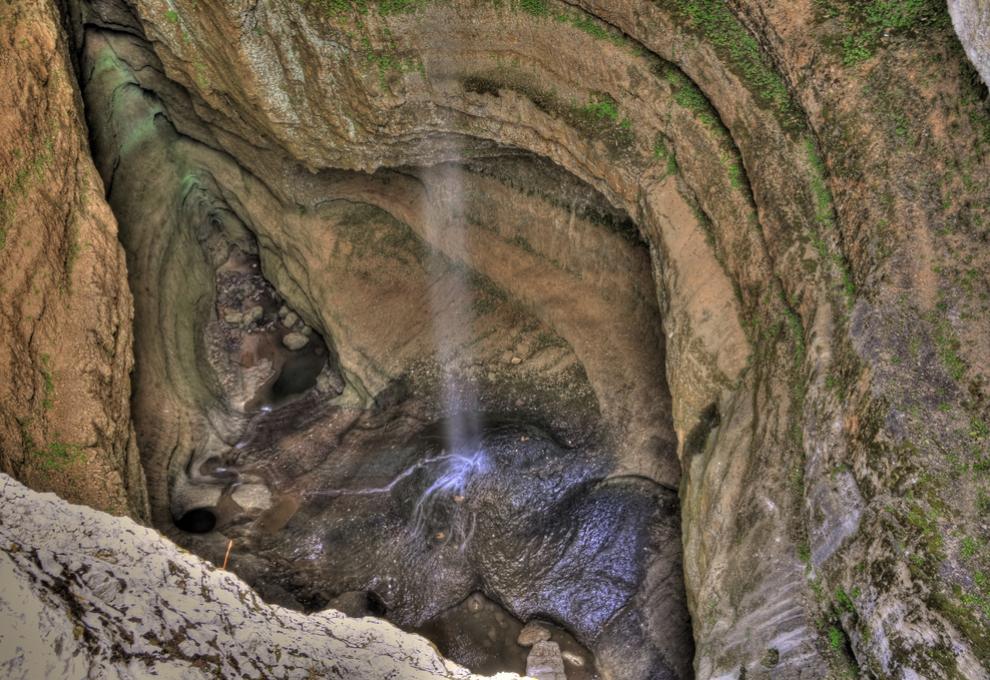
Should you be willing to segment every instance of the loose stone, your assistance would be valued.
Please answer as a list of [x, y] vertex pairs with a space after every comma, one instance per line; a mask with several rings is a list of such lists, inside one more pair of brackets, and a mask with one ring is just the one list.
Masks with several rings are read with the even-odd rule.
[[309, 338], [303, 334], [292, 332], [294, 333], [289, 333], [283, 337], [282, 341], [284, 346], [290, 350], [295, 351], [300, 350], [308, 344]]
[[552, 633], [537, 621], [531, 621], [524, 626], [517, 637], [517, 643], [524, 647], [531, 647], [537, 643], [550, 640]]
[[248, 309], [243, 316], [243, 322], [246, 324], [253, 324], [261, 320], [264, 314], [263, 308], [259, 305], [255, 305]]

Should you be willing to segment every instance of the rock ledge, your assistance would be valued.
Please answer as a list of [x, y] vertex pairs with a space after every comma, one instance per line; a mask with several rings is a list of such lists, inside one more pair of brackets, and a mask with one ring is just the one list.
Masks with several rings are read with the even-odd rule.
[[[185, 552], [156, 532], [125, 519], [66, 503], [52, 494], [36, 494], [5, 475], [0, 475], [0, 622], [0, 676], [7, 678], [128, 678], [153, 676], [163, 678], [373, 678], [396, 677], [412, 680], [435, 678], [479, 678], [441, 657], [426, 639], [403, 632], [381, 619], [350, 619], [332, 609], [312, 616], [263, 603], [239, 578]], [[496, 678], [507, 680], [518, 676], [502, 673]]]

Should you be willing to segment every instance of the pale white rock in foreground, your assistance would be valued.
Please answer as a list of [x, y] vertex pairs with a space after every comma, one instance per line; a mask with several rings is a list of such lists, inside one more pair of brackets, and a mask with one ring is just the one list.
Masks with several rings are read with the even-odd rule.
[[[156, 532], [125, 519], [66, 503], [52, 494], [37, 494], [5, 475], [0, 475], [0, 677], [12, 679], [75, 678], [123, 679], [142, 678], [327, 678], [412, 680], [442, 678], [479, 678], [441, 657], [426, 639], [403, 632], [383, 620], [349, 618], [332, 610], [310, 616], [263, 603], [243, 581], [182, 550]], [[519, 677], [501, 673], [500, 680]]]

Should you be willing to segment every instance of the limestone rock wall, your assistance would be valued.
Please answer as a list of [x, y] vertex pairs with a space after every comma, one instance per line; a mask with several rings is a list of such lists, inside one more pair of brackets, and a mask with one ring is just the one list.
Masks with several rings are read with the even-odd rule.
[[[546, 230], [539, 221], [489, 238], [486, 272], [544, 326], [567, 338], [558, 366], [582, 364], [604, 421], [636, 423], [622, 450], [623, 468], [681, 488], [684, 566], [697, 650], [694, 669], [699, 678], [808, 677], [983, 678], [990, 663], [990, 540], [985, 523], [990, 463], [990, 337], [987, 333], [990, 115], [964, 49], [981, 72], [979, 21], [965, 20], [963, 4], [951, 3], [961, 47], [943, 2], [696, 0], [437, 2], [149, 0], [73, 2], [74, 18], [87, 27], [85, 84], [98, 83], [91, 106], [102, 175], [110, 184], [120, 160], [132, 159], [152, 182], [112, 182], [125, 197], [147, 189], [175, 200], [117, 215], [144, 228], [123, 235], [139, 258], [132, 279], [142, 328], [154, 329], [175, 305], [209, 309], [208, 264], [184, 248], [196, 238], [174, 214], [215, 215], [229, 233], [253, 232], [277, 286], [333, 341], [358, 384], [381, 385], [400, 341], [362, 323], [360, 311], [323, 304], [331, 288], [306, 276], [308, 268], [362, 259], [320, 259], [321, 227], [343, 225], [340, 200], [371, 205], [412, 230], [427, 237], [409, 206], [444, 193], [429, 177], [444, 162], [522, 152], [549, 160], [594, 189], [632, 219], [650, 251], [664, 352], [620, 357], [561, 300], [576, 292], [604, 293], [594, 320], [655, 318], [637, 283], [610, 309], [607, 276], [589, 282], [588, 253], [615, 247], [582, 225]], [[167, 495], [170, 456], [203, 439], [186, 412], [214, 403], [215, 393], [196, 349], [194, 314], [162, 337], [149, 329], [136, 405], [150, 449], [152, 487]], [[541, 299], [520, 276], [547, 267], [556, 250], [568, 253], [568, 275], [544, 274], [557, 294]], [[662, 360], [671, 394], [637, 391], [638, 369], [653, 380]], [[625, 353], [639, 351], [659, 329], [635, 327], [617, 346]], [[672, 447], [653, 419], [671, 416], [679, 460], [655, 455]], [[42, 367], [24, 390], [43, 406], [47, 374]], [[483, 178], [469, 181], [481, 194], [516, 195]], [[365, 352], [368, 338], [388, 340], [389, 351]], [[174, 300], [153, 300], [161, 289], [173, 290]]]
[[[263, 603], [245, 583], [178, 548], [155, 531], [86, 507], [71, 505], [50, 494], [34, 493], [6, 475], [0, 475], [0, 501], [5, 509], [0, 524], [0, 612], [6, 625], [0, 641], [0, 668], [5, 678], [24, 680], [53, 677], [66, 679], [156, 677], [209, 678], [371, 678], [394, 677], [415, 680], [479, 677], [441, 658], [429, 642], [375, 618], [352, 619], [332, 610], [309, 616]], [[519, 676], [499, 674], [505, 680]]]
[[948, 4], [954, 27], [969, 58], [973, 63], [985, 84], [990, 84], [990, 4], [983, 0], [949, 0]]
[[856, 3], [668, 2], [276, 3], [236, 9], [214, 2], [164, 4], [141, 0], [132, 6], [168, 77], [191, 91], [195, 116], [175, 124], [189, 135], [207, 135], [260, 175], [266, 150], [279, 148], [312, 170], [330, 166], [362, 170], [434, 162], [501, 143], [547, 157], [599, 190], [634, 219], [651, 247], [668, 348], [667, 371], [681, 456], [686, 578], [698, 651], [694, 665], [699, 677], [837, 677], [860, 671], [884, 677], [983, 677], [987, 661], [985, 591], [978, 577], [988, 560], [978, 513], [986, 449], [985, 336], [977, 330], [984, 311], [988, 117], [942, 3]]
[[5, 84], [0, 95], [0, 244], [0, 379], [0, 468], [38, 489], [55, 491], [66, 498], [112, 512], [148, 519], [147, 495], [130, 417], [130, 373], [132, 366], [132, 298], [127, 284], [125, 258], [117, 237], [117, 223], [104, 199], [102, 181], [91, 159], [80, 97], [61, 12], [56, 2], [5, 3], [0, 9], [0, 76]]

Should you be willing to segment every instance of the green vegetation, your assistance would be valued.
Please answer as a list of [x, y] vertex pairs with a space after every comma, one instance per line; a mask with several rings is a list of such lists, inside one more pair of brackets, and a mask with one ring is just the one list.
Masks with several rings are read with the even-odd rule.
[[603, 120], [607, 119], [617, 123], [619, 117], [619, 113], [617, 103], [610, 97], [605, 95], [600, 98], [595, 98], [580, 108], [581, 113], [590, 116], [596, 120]]
[[169, 10], [165, 12], [165, 19], [169, 22], [173, 24], [179, 24], [179, 16], [177, 12], [173, 10]]
[[860, 596], [860, 592], [858, 588], [853, 588], [848, 594], [843, 588], [838, 588], [835, 593], [836, 606], [841, 611], [849, 613], [855, 613], [856, 611], [854, 599]]
[[655, 140], [652, 152], [654, 159], [662, 162], [666, 161], [666, 174], [670, 175], [677, 174], [678, 168], [675, 151], [669, 149], [663, 136], [659, 134]]
[[727, 172], [730, 184], [734, 189], [744, 189], [744, 174], [741, 160], [738, 156], [734, 156], [729, 154], [723, 154], [721, 161]]
[[635, 140], [631, 122], [628, 117], [621, 116], [617, 102], [609, 95], [605, 93], [600, 93], [592, 96], [590, 100], [582, 105], [572, 104], [568, 106], [564, 116], [570, 123], [590, 136], [602, 138], [616, 150], [625, 149], [632, 145]]
[[46, 446], [39, 446], [32, 437], [29, 429], [32, 423], [32, 418], [16, 418], [20, 434], [22, 448], [31, 460], [47, 471], [61, 470], [83, 458], [83, 450], [81, 446], [65, 442], [57, 439]]
[[533, 83], [534, 79], [522, 73], [505, 70], [495, 74], [472, 76], [464, 79], [463, 86], [469, 92], [498, 96], [501, 90], [514, 90], [529, 99], [540, 110], [550, 115], [558, 117], [590, 137], [603, 140], [615, 154], [626, 151], [636, 141], [631, 121], [621, 113], [617, 102], [606, 93], [595, 94], [584, 104], [562, 101], [554, 92], [537, 87]]
[[728, 133], [722, 125], [717, 112], [697, 85], [676, 67], [670, 65], [662, 69], [662, 77], [671, 85], [674, 101], [694, 114], [701, 122], [714, 131]]
[[424, 65], [419, 59], [410, 57], [401, 58], [387, 52], [380, 52], [368, 51], [366, 54], [366, 60], [378, 69], [379, 83], [382, 89], [387, 89], [387, 77], [390, 72], [405, 73], [414, 71], [418, 71], [422, 72]]
[[755, 39], [738, 19], [724, 0], [673, 0], [671, 4], [674, 11], [685, 23], [688, 28], [699, 34], [716, 49], [754, 94], [758, 102], [774, 111], [779, 117], [784, 127], [794, 129], [800, 126], [800, 117], [797, 108], [792, 100], [787, 86]]
[[812, 190], [815, 200], [815, 217], [819, 226], [831, 228], [835, 226], [833, 211], [833, 198], [826, 182], [826, 168], [813, 140], [808, 137], [805, 142], [808, 160], [813, 171], [812, 176]]
[[797, 364], [802, 363], [805, 356], [806, 348], [804, 334], [804, 329], [801, 317], [788, 300], [782, 288], [778, 288], [780, 300], [784, 313], [787, 326], [795, 344], [795, 359]]
[[869, 60], [876, 53], [885, 37], [915, 32], [925, 28], [943, 28], [950, 25], [945, 3], [940, 0], [873, 0], [859, 1], [837, 0], [815, 0], [820, 19], [837, 19], [841, 26], [841, 36], [831, 41], [845, 66], [854, 66]]
[[945, 302], [940, 302], [933, 313], [929, 317], [933, 329], [936, 352], [949, 375], [956, 381], [961, 380], [966, 370], [966, 365], [963, 359], [958, 354], [960, 343], [955, 334], [945, 315], [946, 307]]
[[[30, 140], [30, 144], [33, 150], [33, 154], [15, 170], [11, 184], [3, 189], [0, 199], [0, 251], [6, 246], [7, 234], [7, 226], [11, 219], [16, 205], [27, 193], [36, 182], [40, 180], [53, 159], [54, 155], [54, 139], [53, 135], [48, 135], [41, 143], [40, 148], [34, 149], [35, 144], [34, 139]], [[24, 155], [21, 151], [15, 151], [14, 158], [19, 161]]]
[[[436, 0], [299, 0], [300, 4], [315, 8], [328, 17], [333, 18], [351, 15], [363, 16], [373, 11], [382, 16], [389, 16], [393, 14], [410, 14], [430, 4]], [[545, 6], [546, 0], [530, 0], [524, 3], [526, 11], [536, 12], [541, 4]]]
[[713, 106], [698, 86], [674, 66], [669, 65], [661, 69], [662, 77], [672, 86], [674, 102], [689, 111], [712, 132], [722, 147], [720, 160], [727, 173], [730, 185], [746, 194], [749, 199], [749, 186], [744, 169], [741, 156], [729, 132], [725, 127]]
[[547, 0], [519, 0], [520, 7], [523, 11], [535, 16], [545, 16], [549, 14], [549, 6]]
[[818, 230], [811, 237], [812, 243], [822, 261], [831, 261], [839, 271], [843, 292], [847, 305], [853, 305], [857, 290], [849, 262], [841, 251], [831, 253], [824, 234], [831, 232], [837, 234], [836, 224], [833, 207], [833, 197], [826, 181], [826, 168], [813, 139], [807, 138], [805, 142], [807, 156], [811, 171], [811, 188], [814, 202], [815, 220]]
[[843, 649], [845, 644], [845, 636], [842, 630], [833, 625], [828, 628], [827, 633], [830, 647], [834, 650], [838, 651]]
[[61, 441], [54, 441], [46, 447], [37, 449], [34, 452], [36, 458], [42, 468], [49, 471], [60, 470], [80, 460], [83, 456], [82, 448], [75, 444], [66, 443]]
[[54, 377], [52, 367], [52, 361], [50, 355], [44, 353], [41, 357], [41, 366], [40, 370], [42, 375], [44, 395], [42, 406], [47, 411], [53, 408], [56, 395]]

